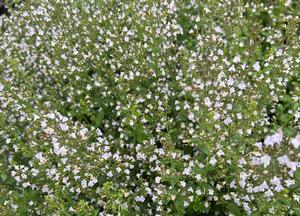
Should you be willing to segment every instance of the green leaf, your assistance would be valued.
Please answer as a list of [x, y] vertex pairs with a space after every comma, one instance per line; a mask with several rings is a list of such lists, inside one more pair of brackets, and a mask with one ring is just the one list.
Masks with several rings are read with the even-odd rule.
[[241, 214], [241, 212], [239, 206], [237, 206], [237, 205], [233, 203], [229, 203], [228, 206], [228, 208], [230, 212], [231, 213], [235, 216], [240, 216]]
[[296, 216], [300, 216], [300, 207], [297, 207], [293, 208], [294, 212]]
[[284, 128], [284, 132], [287, 136], [291, 138], [291, 137], [295, 137], [297, 133], [297, 132], [294, 128], [290, 126], [291, 127], [288, 127]]
[[200, 201], [202, 200], [202, 197], [196, 197], [196, 198], [192, 204], [192, 207], [195, 212], [200, 212], [206, 209], [205, 204], [204, 206], [204, 202]]
[[183, 196], [179, 195], [179, 197], [178, 195], [175, 201], [174, 200], [174, 204], [176, 211], [176, 215], [183, 215], [185, 214], [184, 205], [184, 200]]
[[209, 150], [206, 146], [202, 145], [199, 145], [198, 147], [205, 155], [209, 155]]
[[173, 167], [177, 170], [180, 171], [183, 169], [184, 165], [182, 161], [176, 160], [172, 160], [172, 162], [171, 162]]
[[100, 110], [94, 117], [93, 119], [94, 121], [95, 126], [97, 127], [101, 126], [104, 118], [105, 114], [103, 110]]
[[6, 173], [2, 172], [0, 175], [2, 181], [5, 182], [8, 177]]
[[148, 138], [147, 137], [147, 136], [145, 132], [144, 131], [144, 127], [143, 129], [142, 125], [138, 124], [137, 125], [134, 130], [135, 140], [136, 138], [137, 142], [141, 143]]
[[294, 178], [296, 182], [297, 185], [300, 185], [300, 169], [299, 168], [295, 171], [294, 176]]
[[243, 154], [244, 154], [246, 149], [246, 145], [244, 142], [239, 148], [239, 152]]

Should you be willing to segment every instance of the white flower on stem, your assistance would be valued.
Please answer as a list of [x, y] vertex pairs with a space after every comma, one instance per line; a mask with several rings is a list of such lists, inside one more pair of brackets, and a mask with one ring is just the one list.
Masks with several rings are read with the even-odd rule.
[[259, 62], [256, 62], [253, 66], [253, 68], [255, 71], [259, 71], [261, 67], [260, 66]]
[[211, 103], [210, 98], [206, 97], [205, 96], [204, 103], [207, 107], [210, 107], [212, 105], [212, 101]]
[[265, 155], [261, 157], [260, 160], [260, 164], [264, 165], [264, 168], [268, 167], [270, 165], [271, 157], [269, 155]]
[[299, 148], [300, 144], [300, 135], [299, 133], [296, 137], [291, 140], [291, 144], [292, 144], [294, 148], [297, 148], [295, 149]]
[[270, 136], [267, 136], [265, 139], [264, 143], [267, 147], [269, 146], [273, 147], [274, 144], [280, 144], [282, 142], [283, 138], [283, 133], [282, 129], [279, 129], [276, 133]]
[[190, 121], [194, 121], [195, 120], [195, 116], [193, 112], [190, 112], [188, 116], [188, 118]]
[[134, 198], [136, 202], [144, 202], [145, 201], [145, 197], [143, 196], [138, 196]]
[[110, 153], [104, 153], [101, 157], [105, 160], [106, 160], [112, 156], [113, 155], [109, 152]]

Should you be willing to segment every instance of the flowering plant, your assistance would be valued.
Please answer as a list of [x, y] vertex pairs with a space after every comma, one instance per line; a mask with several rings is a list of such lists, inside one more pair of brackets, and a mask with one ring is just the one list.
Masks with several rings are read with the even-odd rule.
[[0, 183], [0, 211], [2, 215], [220, 215], [300, 215], [300, 142], [299, 127], [300, 109], [299, 105], [300, 88], [299, 2], [295, 1], [211, 1], [148, 1], [41, 0], [15, 2], [13, 8], [9, 5], [10, 16], [1, 16], [0, 53]]

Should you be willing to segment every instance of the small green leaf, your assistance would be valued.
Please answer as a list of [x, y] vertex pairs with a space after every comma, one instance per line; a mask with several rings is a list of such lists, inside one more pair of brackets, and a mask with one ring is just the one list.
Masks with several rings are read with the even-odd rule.
[[300, 185], [300, 169], [299, 168], [295, 171], [294, 176], [295, 181], [296, 179], [296, 184], [299, 185]]
[[241, 214], [240, 208], [235, 204], [233, 203], [229, 203], [228, 208], [230, 212], [231, 213], [236, 216], [240, 216]]
[[104, 118], [105, 114], [103, 110], [101, 110], [96, 114], [97, 115], [93, 117], [95, 118], [93, 118], [95, 126], [97, 127], [101, 126], [102, 123]]
[[6, 181], [8, 177], [6, 173], [2, 172], [0, 175], [2, 181], [5, 182]]
[[144, 127], [143, 129], [142, 125], [138, 124], [137, 125], [134, 130], [135, 140], [136, 138], [137, 142], [141, 143], [148, 138], [147, 137], [147, 136], [145, 132], [144, 131]]
[[296, 216], [300, 216], [300, 207], [297, 207], [293, 208], [294, 212]]

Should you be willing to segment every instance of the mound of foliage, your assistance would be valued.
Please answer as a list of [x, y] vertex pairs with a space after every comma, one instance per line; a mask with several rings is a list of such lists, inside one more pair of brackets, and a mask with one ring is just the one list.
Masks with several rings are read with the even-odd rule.
[[8, 16], [0, 16], [0, 215], [9, 215], [190, 215], [300, 215], [300, 137], [299, 133], [300, 103], [300, 73], [299, 1], [195, 0], [188, 1], [176, 0], [151, 1], [147, 0], [128, 1], [110, 0], [28, 0], [15, 2]]

